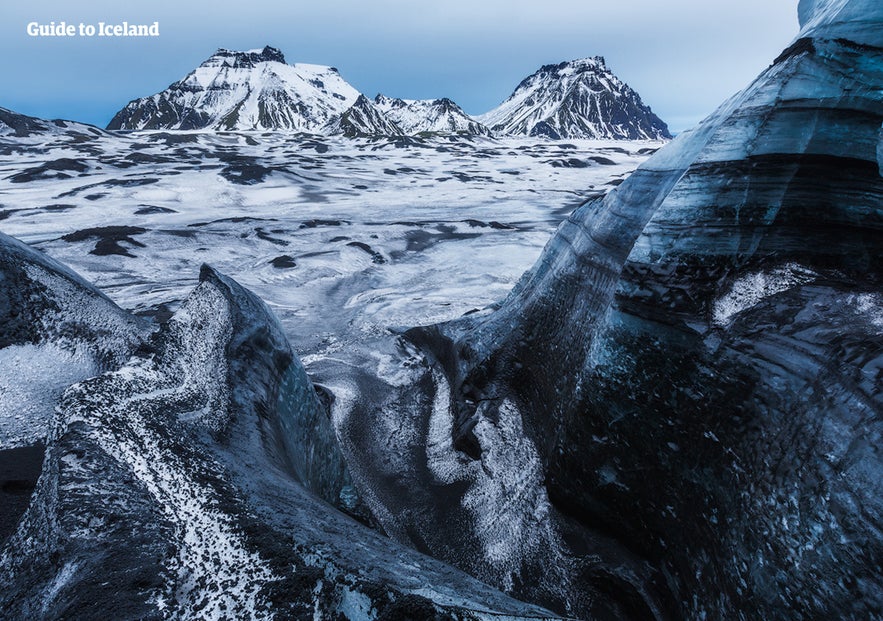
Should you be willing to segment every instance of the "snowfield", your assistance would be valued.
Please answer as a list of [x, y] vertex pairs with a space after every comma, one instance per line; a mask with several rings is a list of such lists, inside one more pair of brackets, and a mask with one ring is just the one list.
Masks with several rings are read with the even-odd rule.
[[149, 132], [92, 135], [82, 126], [71, 125], [48, 135], [0, 139], [0, 230], [39, 248], [74, 269], [122, 307], [153, 316], [174, 310], [197, 282], [200, 264], [207, 263], [254, 291], [272, 307], [301, 355], [313, 354], [333, 341], [361, 338], [398, 326], [449, 320], [502, 299], [520, 275], [532, 265], [559, 222], [577, 206], [612, 189], [663, 143], [650, 141], [551, 141], [528, 138], [408, 138], [352, 139], [275, 133]]

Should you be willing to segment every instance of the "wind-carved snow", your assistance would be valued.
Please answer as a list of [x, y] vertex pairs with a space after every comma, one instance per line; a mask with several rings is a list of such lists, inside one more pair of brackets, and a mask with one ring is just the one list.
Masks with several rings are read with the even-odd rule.
[[[45, 312], [40, 318], [44, 333], [50, 334], [59, 326], [75, 326], [82, 323], [99, 335], [98, 339], [89, 345], [101, 356], [120, 360], [130, 349], [135, 340], [131, 332], [132, 321], [121, 311], [99, 297], [87, 296], [71, 282], [36, 265], [27, 265], [24, 269], [28, 277], [46, 287], [58, 309]], [[62, 333], [58, 334], [55, 342], [59, 347], [75, 349], [83, 344], [77, 337]], [[106, 338], [100, 338], [103, 334]]]
[[[68, 426], [81, 421], [90, 427], [91, 435], [103, 450], [128, 469], [145, 486], [174, 527], [177, 552], [168, 569], [174, 578], [154, 599], [168, 618], [226, 619], [232, 614], [240, 618], [270, 618], [260, 612], [260, 590], [274, 576], [262, 558], [247, 549], [242, 534], [237, 531], [230, 515], [219, 510], [217, 492], [206, 484], [194, 480], [192, 466], [167, 446], [168, 441], [152, 417], [163, 416], [171, 404], [193, 404], [196, 419], [186, 422], [203, 424], [210, 430], [217, 430], [226, 418], [226, 368], [225, 348], [232, 327], [230, 313], [223, 295], [212, 284], [204, 283], [173, 320], [171, 340], [183, 350], [178, 359], [169, 363], [171, 368], [164, 368], [157, 361], [134, 358], [122, 369], [71, 387], [64, 397], [64, 424]], [[111, 390], [116, 397], [111, 406], [104, 406], [103, 390]], [[207, 472], [213, 468], [210, 462], [204, 465]]]
[[742, 276], [735, 281], [728, 292], [713, 302], [712, 320], [718, 326], [726, 326], [733, 316], [756, 305], [766, 298], [811, 281], [816, 278], [816, 274], [812, 271], [795, 264], [788, 264], [766, 272], [755, 272]]
[[67, 387], [103, 371], [104, 365], [122, 362], [136, 342], [138, 337], [132, 322], [106, 299], [98, 295], [85, 294], [77, 284], [38, 265], [31, 264], [21, 267], [27, 277], [44, 288], [47, 306], [40, 316], [35, 327], [42, 339], [36, 343], [13, 344], [0, 349], [0, 449], [37, 444], [45, 440], [57, 401]]
[[512, 401], [504, 399], [497, 408], [498, 421], [493, 422], [479, 410], [477, 414], [479, 421], [473, 430], [483, 450], [480, 461], [472, 461], [453, 448], [451, 430], [454, 423], [451, 408], [449, 384], [440, 371], [433, 371], [436, 391], [430, 419], [426, 445], [427, 465], [439, 483], [468, 482], [470, 486], [461, 503], [472, 515], [474, 532], [483, 545], [484, 558], [505, 590], [512, 590], [523, 562], [548, 559], [549, 572], [559, 572], [562, 583], [569, 580], [560, 551], [562, 547], [559, 535], [550, 515], [551, 507], [544, 484], [544, 470], [536, 448], [523, 430], [521, 413]]

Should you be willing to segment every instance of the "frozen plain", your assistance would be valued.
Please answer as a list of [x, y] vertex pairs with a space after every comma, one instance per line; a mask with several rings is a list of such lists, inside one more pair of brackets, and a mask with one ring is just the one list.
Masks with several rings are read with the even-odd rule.
[[268, 303], [281, 320], [292, 343], [307, 363], [322, 351], [402, 325], [420, 325], [451, 319], [501, 300], [523, 272], [532, 265], [558, 224], [578, 205], [613, 188], [663, 143], [648, 141], [549, 141], [541, 139], [435, 138], [353, 139], [272, 133], [143, 132], [115, 135], [71, 124], [51, 136], [0, 139], [0, 226], [4, 232], [40, 249], [76, 270], [122, 307], [150, 315], [176, 309], [196, 283], [203, 262], [243, 283]]

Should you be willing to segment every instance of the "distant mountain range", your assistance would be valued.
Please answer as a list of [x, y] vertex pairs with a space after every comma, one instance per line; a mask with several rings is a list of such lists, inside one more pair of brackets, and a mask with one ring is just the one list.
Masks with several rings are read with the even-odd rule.
[[639, 95], [610, 71], [601, 56], [546, 66], [524, 80], [501, 106], [477, 118], [466, 114], [452, 99], [406, 100], [378, 95], [371, 101], [341, 77], [336, 68], [309, 64], [287, 64], [281, 50], [269, 47], [242, 52], [220, 49], [188, 75], [157, 94], [131, 101], [112, 118], [107, 130], [155, 130], [286, 131], [351, 136], [446, 134], [450, 135], [501, 135], [544, 136], [554, 138], [655, 139], [671, 138], [666, 125], [642, 101]]

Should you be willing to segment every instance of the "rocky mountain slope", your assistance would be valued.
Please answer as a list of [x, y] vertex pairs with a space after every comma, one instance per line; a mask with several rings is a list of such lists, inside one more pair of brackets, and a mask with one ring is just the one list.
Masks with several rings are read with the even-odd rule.
[[512, 135], [546, 136], [550, 138], [666, 139], [671, 137], [666, 126], [642, 101], [639, 95], [610, 71], [602, 57], [593, 57], [544, 66], [521, 82], [511, 96], [496, 108], [476, 118], [496, 133]]
[[0, 107], [0, 137], [8, 137], [19, 139], [48, 134], [58, 136], [64, 134], [74, 140], [85, 141], [107, 133], [93, 126], [66, 120], [46, 120], [22, 114]]
[[399, 136], [407, 133], [377, 106], [373, 102], [363, 95], [359, 95], [355, 103], [341, 115], [334, 118], [322, 129], [322, 133], [329, 135], [342, 135], [348, 137], [387, 136]]

